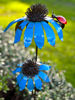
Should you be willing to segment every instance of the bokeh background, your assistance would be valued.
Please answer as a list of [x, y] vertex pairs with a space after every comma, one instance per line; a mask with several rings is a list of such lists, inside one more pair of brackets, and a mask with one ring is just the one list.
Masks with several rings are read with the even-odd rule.
[[[43, 48], [40, 50], [39, 51], [39, 57], [43, 62], [47, 62], [51, 63], [51, 66], [55, 66], [59, 71], [59, 72], [63, 70], [64, 70], [65, 74], [64, 72], [67, 81], [71, 83], [72, 83], [73, 87], [75, 87], [75, 0], [0, 0], [0, 28], [1, 26], [3, 30], [8, 24], [10, 22], [15, 19], [19, 18], [23, 16], [25, 16], [26, 9], [32, 4], [37, 3], [41, 3], [46, 5], [49, 10], [49, 16], [53, 15], [52, 14], [52, 12], [53, 10], [56, 15], [60, 15], [64, 16], [67, 20], [67, 24], [63, 30], [64, 40], [63, 42], [60, 41], [56, 33], [56, 43], [55, 47], [50, 46], [47, 42], [47, 40], [45, 40], [45, 44]], [[9, 34], [13, 34], [12, 38], [7, 38], [9, 46], [10, 44], [11, 46], [10, 40], [14, 40], [13, 39], [15, 33], [14, 32], [15, 28], [13, 27], [16, 25], [13, 25], [10, 29], [14, 31], [9, 33]], [[35, 48], [34, 40], [32, 44], [29, 48]], [[15, 44], [20, 46], [23, 45], [23, 41], [21, 45], [21, 43]], [[3, 33], [3, 35], [7, 34], [8, 33]], [[34, 51], [34, 49], [31, 50]], [[30, 53], [33, 54], [33, 52]], [[16, 50], [18, 49], [17, 47]], [[2, 43], [1, 45], [3, 45]], [[12, 42], [13, 44], [13, 41]], [[14, 45], [13, 46], [14, 48]]]

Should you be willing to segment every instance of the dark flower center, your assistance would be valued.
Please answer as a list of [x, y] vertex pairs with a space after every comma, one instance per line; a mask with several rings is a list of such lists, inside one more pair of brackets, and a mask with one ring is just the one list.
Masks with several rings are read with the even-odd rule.
[[36, 62], [29, 60], [23, 64], [22, 67], [22, 72], [25, 76], [32, 77], [38, 74], [39, 70], [39, 67], [38, 66], [40, 65], [36, 64]]
[[24, 14], [26, 14], [29, 21], [37, 22], [42, 21], [43, 21], [46, 16], [47, 16], [48, 12], [48, 10], [45, 5], [40, 4], [36, 4], [34, 5], [33, 5], [29, 8], [28, 8], [26, 13]]

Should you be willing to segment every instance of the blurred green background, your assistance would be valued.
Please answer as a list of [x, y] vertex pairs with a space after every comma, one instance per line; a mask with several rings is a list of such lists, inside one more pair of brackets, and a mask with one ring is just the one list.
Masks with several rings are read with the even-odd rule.
[[[0, 0], [0, 26], [4, 27], [2, 28], [4, 29], [8, 24], [8, 23], [17, 18], [19, 18], [23, 16], [25, 16], [25, 12], [28, 7], [32, 4], [37, 3], [41, 3], [46, 5], [49, 10], [49, 14], [51, 17], [52, 11], [53, 10], [56, 15], [60, 15], [64, 16], [67, 20], [67, 24], [64, 29], [63, 32], [64, 37], [64, 41], [62, 43], [59, 39], [57, 35], [56, 33], [56, 43], [55, 47], [50, 46], [47, 42], [47, 41], [46, 39], [44, 47], [40, 50], [39, 51], [39, 56], [41, 60], [42, 61], [46, 61], [44, 62], [51, 61], [51, 65], [54, 66], [52, 65], [56, 66], [56, 67], [59, 71], [64, 70], [65, 72], [65, 76], [67, 81], [72, 83], [72, 84], [75, 88], [75, 27], [74, 29], [75, 25], [75, 0]], [[14, 29], [14, 25], [10, 28], [13, 29]], [[34, 48], [34, 44], [32, 44], [31, 47], [33, 46]]]

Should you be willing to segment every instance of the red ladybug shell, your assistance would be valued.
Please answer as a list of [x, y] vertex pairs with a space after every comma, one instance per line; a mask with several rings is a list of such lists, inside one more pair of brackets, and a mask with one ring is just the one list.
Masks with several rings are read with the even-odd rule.
[[63, 24], [67, 24], [67, 23], [66, 19], [62, 16], [57, 16], [57, 19]]

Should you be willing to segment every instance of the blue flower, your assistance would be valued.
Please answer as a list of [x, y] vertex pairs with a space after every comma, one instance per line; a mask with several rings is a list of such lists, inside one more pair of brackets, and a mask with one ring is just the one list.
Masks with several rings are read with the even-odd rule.
[[[40, 64], [40, 65], [34, 62], [29, 60], [30, 61], [28, 61], [20, 65], [17, 65], [21, 67], [15, 68], [17, 69], [13, 71], [13, 74], [17, 74], [15, 73], [20, 72], [20, 73], [17, 77], [17, 84], [19, 85], [19, 89], [20, 91], [24, 90], [27, 85], [28, 90], [31, 91], [34, 89], [34, 86], [39, 90], [43, 89], [42, 88], [42, 80], [45, 82], [50, 82], [50, 81], [46, 73], [44, 72], [50, 69], [52, 67], [45, 64]], [[22, 67], [20, 66], [22, 65]]]
[[[26, 48], [30, 46], [32, 42], [33, 38], [34, 38], [35, 43], [37, 47], [41, 49], [44, 45], [45, 38], [44, 36], [44, 32], [46, 33], [47, 39], [49, 44], [53, 46], [55, 45], [56, 37], [55, 39], [55, 34], [54, 29], [55, 29], [57, 32], [59, 37], [62, 42], [63, 40], [63, 34], [62, 29], [58, 22], [56, 22], [53, 18], [45, 16], [49, 13], [48, 12], [45, 6], [44, 6], [40, 4], [35, 4], [37, 5], [33, 5], [29, 8], [28, 9], [26, 13], [27, 16], [19, 19], [17, 19], [9, 23], [9, 25], [5, 28], [4, 32], [6, 32], [10, 26], [11, 26], [15, 23], [17, 22], [17, 24], [15, 30], [15, 36], [14, 43], [16, 43], [20, 41], [20, 40], [24, 40], [24, 45]], [[54, 28], [53, 30], [53, 28], [51, 27], [55, 27]], [[24, 33], [23, 31], [24, 29]]]

